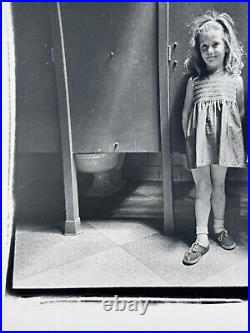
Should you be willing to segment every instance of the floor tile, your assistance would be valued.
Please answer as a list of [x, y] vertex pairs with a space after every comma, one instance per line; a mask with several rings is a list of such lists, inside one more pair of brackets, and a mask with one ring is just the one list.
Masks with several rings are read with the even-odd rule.
[[136, 259], [119, 247], [117, 247], [84, 258], [66, 265], [60, 266], [38, 274], [29, 277], [25, 279], [19, 280], [15, 287], [18, 288], [72, 288], [109, 287], [154, 286], [162, 286], [165, 282], [149, 269]]
[[214, 274], [205, 279], [198, 283], [197, 282], [197, 286], [218, 285], [218, 281], [223, 281], [223, 285], [224, 287], [231, 286], [247, 286], [248, 276], [248, 259], [244, 259], [239, 262], [234, 263], [228, 268], [220, 272]]
[[14, 267], [14, 284], [18, 284], [19, 279], [20, 279], [49, 270], [62, 265], [73, 262], [82, 258], [114, 247], [115, 245], [111, 240], [102, 233], [86, 223], [81, 225], [81, 233], [74, 236], [66, 236], [59, 234], [47, 232], [37, 232], [21, 231], [17, 230], [16, 237]]

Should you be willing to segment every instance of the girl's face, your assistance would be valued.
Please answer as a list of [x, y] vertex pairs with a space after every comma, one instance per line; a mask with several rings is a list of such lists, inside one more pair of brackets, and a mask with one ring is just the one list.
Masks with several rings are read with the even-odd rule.
[[200, 45], [200, 50], [202, 58], [206, 65], [208, 71], [211, 72], [219, 71], [224, 69], [224, 62], [226, 51], [225, 43], [223, 37], [223, 32], [224, 31], [211, 29], [212, 30], [205, 31], [200, 33], [199, 37]]

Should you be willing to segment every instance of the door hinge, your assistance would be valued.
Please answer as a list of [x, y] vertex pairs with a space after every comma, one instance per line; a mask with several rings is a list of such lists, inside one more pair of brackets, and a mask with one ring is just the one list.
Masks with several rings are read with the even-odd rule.
[[172, 49], [171, 45], [168, 45], [167, 50], [168, 57], [168, 61], [171, 61], [172, 53]]

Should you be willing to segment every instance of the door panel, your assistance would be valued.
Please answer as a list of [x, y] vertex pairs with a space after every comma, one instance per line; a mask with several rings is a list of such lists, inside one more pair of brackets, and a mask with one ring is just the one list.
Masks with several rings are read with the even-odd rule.
[[59, 123], [56, 84], [54, 65], [51, 58], [51, 49], [52, 43], [49, 16], [49, 12], [47, 3], [12, 3], [12, 8], [15, 39], [16, 77], [16, 151], [22, 153], [56, 153], [61, 151], [60, 140]]
[[[220, 12], [225, 12], [232, 16], [235, 21], [235, 25], [236, 29], [239, 33], [239, 38], [242, 43], [246, 53], [248, 48], [247, 42], [248, 40], [248, 3], [215, 2], [211, 3], [193, 2], [184, 2], [178, 3], [170, 2], [169, 28], [170, 44], [173, 46], [176, 41], [178, 44], [172, 51], [172, 59], [170, 63], [170, 102], [171, 126], [172, 130], [171, 141], [172, 151], [185, 151], [184, 137], [182, 132], [181, 117], [185, 94], [185, 90], [188, 77], [184, 75], [184, 68], [183, 64], [188, 50], [190, 37], [188, 26], [196, 16], [204, 14], [206, 10], [214, 9]], [[244, 62], [245, 65], [242, 74], [245, 86], [245, 92], [246, 108], [247, 106], [247, 83], [248, 85], [247, 75], [248, 71], [247, 66], [247, 60], [245, 57]], [[177, 60], [177, 66], [173, 61]]]
[[[102, 152], [159, 152], [159, 146], [158, 74], [157, 33], [157, 3], [60, 3], [65, 48], [72, 127], [73, 149], [74, 153]], [[115, 150], [115, 142], [119, 143]]]

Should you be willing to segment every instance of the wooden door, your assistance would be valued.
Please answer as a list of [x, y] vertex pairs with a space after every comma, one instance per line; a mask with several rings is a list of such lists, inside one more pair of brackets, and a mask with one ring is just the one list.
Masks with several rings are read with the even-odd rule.
[[72, 131], [73, 153], [110, 152], [160, 152], [159, 110], [158, 101], [158, 74], [157, 3], [65, 3], [61, 2], [60, 6], [67, 71], [67, 75]]
[[[180, 152], [185, 150], [184, 139], [181, 124], [181, 118], [182, 110], [185, 94], [185, 89], [188, 78], [189, 77], [184, 75], [184, 68], [183, 64], [188, 50], [190, 37], [188, 26], [196, 16], [203, 14], [210, 9], [214, 9], [220, 12], [225, 12], [232, 16], [235, 21], [236, 27], [236, 31], [238, 31], [238, 36], [243, 45], [246, 53], [248, 47], [247, 43], [248, 39], [248, 4], [243, 2], [239, 3], [233, 2], [179, 2], [170, 2], [169, 5], [170, 10], [169, 21], [169, 32], [170, 44], [172, 48], [172, 59], [169, 63], [170, 87], [170, 104], [171, 126], [171, 145], [172, 151], [178, 151]], [[245, 65], [242, 74], [245, 86], [245, 92], [246, 108], [247, 106], [247, 86], [248, 82], [247, 77], [247, 60], [245, 57], [244, 61]]]

